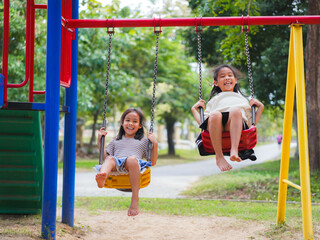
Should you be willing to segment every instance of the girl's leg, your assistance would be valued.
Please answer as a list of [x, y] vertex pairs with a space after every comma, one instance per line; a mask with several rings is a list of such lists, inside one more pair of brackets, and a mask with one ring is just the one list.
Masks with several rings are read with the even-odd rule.
[[114, 158], [113, 158], [110, 156], [108, 156], [105, 160], [105, 161], [102, 165], [99, 173], [96, 174], [96, 181], [99, 188], [103, 188], [105, 181], [107, 177], [113, 169], [115, 172], [116, 168], [116, 164]]
[[139, 214], [139, 199], [140, 179], [140, 167], [138, 161], [136, 157], [128, 157], [125, 164], [125, 168], [129, 171], [129, 176], [132, 192], [131, 204], [129, 209], [128, 212], [128, 216], [135, 216]]
[[215, 151], [216, 157], [216, 163], [218, 167], [219, 167], [221, 171], [227, 171], [231, 169], [232, 169], [232, 167], [225, 159], [222, 150], [222, 116], [221, 112], [214, 112], [209, 116], [207, 129], [209, 132], [211, 141], [213, 145]]
[[238, 148], [241, 136], [242, 128], [242, 114], [240, 110], [241, 109], [234, 109], [229, 112], [229, 119], [227, 124], [226, 125], [226, 130], [231, 132], [230, 133], [231, 141], [230, 160], [239, 162], [242, 160], [241, 159], [238, 155]]

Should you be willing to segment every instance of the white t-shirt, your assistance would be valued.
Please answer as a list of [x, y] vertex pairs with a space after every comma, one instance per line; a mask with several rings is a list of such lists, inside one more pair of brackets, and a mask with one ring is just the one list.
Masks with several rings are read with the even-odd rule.
[[249, 101], [243, 96], [239, 93], [233, 92], [220, 92], [215, 96], [207, 103], [206, 108], [204, 112], [204, 118], [207, 119], [210, 115], [212, 113], [216, 111], [223, 112], [230, 112], [230, 110], [236, 108], [241, 110], [243, 121], [244, 119], [248, 126], [252, 126], [252, 112], [250, 104], [249, 106]]

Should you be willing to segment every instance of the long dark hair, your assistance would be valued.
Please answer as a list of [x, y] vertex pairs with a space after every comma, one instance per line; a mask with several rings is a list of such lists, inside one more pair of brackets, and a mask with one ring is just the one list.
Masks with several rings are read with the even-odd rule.
[[[237, 78], [237, 74], [235, 69], [231, 66], [227, 64], [223, 64], [214, 69], [213, 76], [214, 81], [218, 82], [218, 74], [221, 69], [227, 67], [225, 68], [229, 68], [232, 71], [235, 78]], [[211, 91], [211, 93], [208, 101], [217, 94], [223, 91], [218, 86], [214, 85]], [[233, 92], [239, 93], [244, 96], [245, 96], [241, 91], [237, 82], [234, 87]]]
[[122, 139], [122, 136], [126, 134], [125, 133], [124, 129], [122, 125], [124, 122], [124, 118], [125, 120], [126, 115], [132, 112], [136, 112], [139, 116], [139, 124], [143, 125], [142, 126], [136, 133], [134, 137], [134, 139], [136, 139], [140, 140], [144, 137], [145, 119], [144, 115], [142, 111], [143, 110], [141, 110], [137, 108], [130, 108], [126, 110], [125, 110], [122, 115], [120, 119], [121, 126], [120, 127], [118, 134], [116, 138], [116, 140], [118, 140]]

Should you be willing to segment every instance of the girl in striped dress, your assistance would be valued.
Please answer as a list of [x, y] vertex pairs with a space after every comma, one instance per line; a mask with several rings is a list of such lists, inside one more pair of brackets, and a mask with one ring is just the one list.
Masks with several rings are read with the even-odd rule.
[[[128, 216], [136, 216], [139, 212], [139, 197], [140, 171], [145, 168], [153, 166], [156, 164], [158, 156], [158, 143], [153, 133], [149, 132], [148, 137], [144, 137], [144, 116], [142, 111], [136, 108], [129, 108], [121, 115], [121, 125], [117, 137], [111, 140], [104, 152], [104, 162], [101, 167], [100, 171], [96, 176], [96, 181], [99, 188], [103, 188], [106, 179], [112, 170], [121, 173], [128, 173], [132, 191], [131, 205], [128, 211]], [[151, 157], [151, 161], [141, 160], [147, 157], [148, 147], [148, 140], [150, 140], [153, 145]], [[98, 137], [98, 146], [100, 150], [101, 137], [108, 135], [104, 128], [101, 128]]]

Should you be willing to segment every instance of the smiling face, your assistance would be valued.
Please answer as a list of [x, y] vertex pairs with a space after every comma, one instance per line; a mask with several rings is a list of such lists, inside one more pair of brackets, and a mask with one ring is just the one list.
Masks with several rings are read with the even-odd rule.
[[229, 68], [228, 67], [224, 67], [219, 70], [217, 78], [217, 81], [214, 81], [214, 85], [220, 88], [222, 92], [229, 91], [233, 91], [234, 88], [237, 82], [237, 80], [234, 75], [233, 71]]
[[125, 116], [125, 117], [122, 123], [122, 126], [125, 132], [125, 134], [124, 136], [129, 138], [133, 138], [139, 129], [142, 128], [142, 124], [140, 122], [140, 118], [138, 113], [134, 111], [130, 112]]

